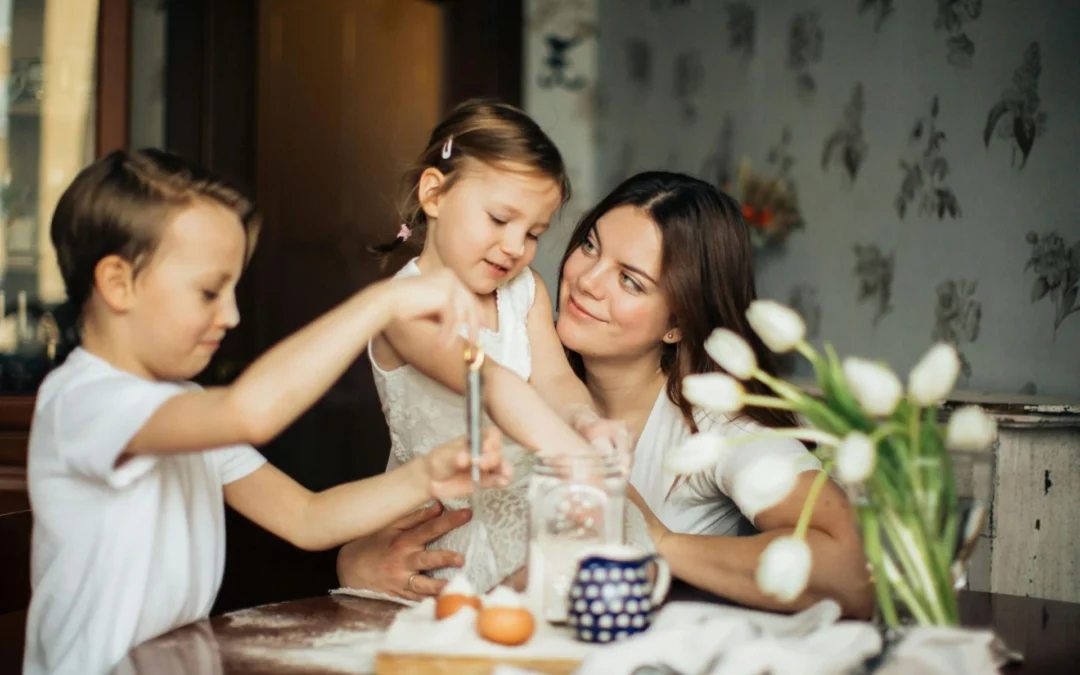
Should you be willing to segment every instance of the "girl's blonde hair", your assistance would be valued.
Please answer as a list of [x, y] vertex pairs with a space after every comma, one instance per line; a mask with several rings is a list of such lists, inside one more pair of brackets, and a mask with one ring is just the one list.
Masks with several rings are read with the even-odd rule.
[[[460, 169], [467, 158], [493, 166], [512, 164], [522, 165], [555, 181], [560, 190], [563, 204], [571, 197], [571, 186], [561, 155], [554, 143], [531, 117], [516, 107], [492, 100], [474, 99], [457, 105], [433, 131], [424, 150], [403, 175], [399, 211], [402, 223], [411, 234], [408, 239], [422, 242], [427, 223], [418, 192], [420, 178], [427, 169], [436, 168], [448, 177], [441, 190], [449, 190], [460, 176]], [[388, 255], [406, 242], [406, 236], [400, 235], [391, 241], [371, 248], [374, 253]]]

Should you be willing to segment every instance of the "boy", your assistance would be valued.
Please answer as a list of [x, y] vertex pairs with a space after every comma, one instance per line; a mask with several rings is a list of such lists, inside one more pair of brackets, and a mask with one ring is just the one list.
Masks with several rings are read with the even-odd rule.
[[[38, 394], [29, 447], [30, 496], [35, 518], [32, 548], [32, 600], [28, 615], [25, 673], [94, 673], [109, 671], [134, 644], [207, 616], [223, 576], [225, 502], [261, 526], [304, 549], [328, 549], [378, 529], [430, 499], [462, 495], [471, 489], [469, 456], [460, 440], [440, 447], [429, 456], [387, 474], [313, 494], [269, 464], [250, 446], [268, 442], [319, 398], [364, 349], [369, 339], [392, 321], [422, 317], [442, 323], [444, 345], [464, 322], [475, 336], [478, 312], [473, 295], [449, 274], [372, 285], [270, 350], [228, 387], [204, 390], [187, 381], [207, 366], [223, 335], [239, 321], [233, 291], [258, 233], [252, 204], [206, 171], [161, 151], [115, 152], [82, 170], [59, 201], [50, 230], [70, 301], [80, 309], [81, 345], [43, 382]], [[481, 465], [486, 485], [504, 485], [507, 475], [494, 435], [487, 437]]]

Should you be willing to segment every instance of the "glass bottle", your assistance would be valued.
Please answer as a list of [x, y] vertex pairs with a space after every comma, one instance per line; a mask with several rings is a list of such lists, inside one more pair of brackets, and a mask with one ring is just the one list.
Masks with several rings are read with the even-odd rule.
[[582, 550], [602, 545], [623, 543], [627, 475], [614, 457], [597, 453], [586, 455], [540, 455], [530, 478], [529, 493], [529, 566], [527, 594], [535, 612], [549, 622], [559, 623], [567, 621], [567, 594]]

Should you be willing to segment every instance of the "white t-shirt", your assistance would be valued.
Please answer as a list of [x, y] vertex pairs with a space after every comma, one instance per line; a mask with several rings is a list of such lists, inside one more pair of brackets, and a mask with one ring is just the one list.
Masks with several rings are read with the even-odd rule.
[[149, 381], [118, 369], [80, 348], [46, 378], [39, 389], [31, 432], [28, 462], [30, 498], [34, 516], [31, 569], [33, 593], [28, 615], [24, 672], [92, 675], [109, 671], [134, 645], [208, 615], [222, 579], [225, 549], [223, 485], [244, 477], [263, 465], [265, 459], [248, 445], [197, 453], [134, 457], [117, 468], [116, 461], [133, 436], [166, 400], [198, 385]]
[[[764, 438], [730, 446], [714, 470], [682, 478], [675, 490], [671, 490], [675, 477], [664, 472], [664, 454], [680, 445], [692, 433], [680, 411], [668, 398], [666, 390], [662, 389], [655, 403], [637, 444], [630, 481], [659, 519], [672, 531], [685, 534], [739, 535], [753, 532], [752, 523], [757, 514], [747, 505], [738, 505], [732, 497], [734, 478], [745, 467], [764, 455], [789, 455], [795, 463], [797, 471], [821, 469], [821, 463], [798, 440], [782, 438]], [[698, 409], [694, 417], [700, 431], [732, 438], [764, 429], [752, 421], [714, 414]]]

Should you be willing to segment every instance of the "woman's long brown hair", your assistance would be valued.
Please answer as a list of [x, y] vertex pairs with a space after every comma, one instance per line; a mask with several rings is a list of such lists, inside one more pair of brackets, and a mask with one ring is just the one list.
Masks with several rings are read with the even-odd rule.
[[[661, 371], [667, 376], [666, 393], [694, 432], [698, 431], [692, 406], [684, 397], [681, 380], [688, 375], [723, 371], [707, 354], [704, 344], [714, 328], [728, 328], [749, 342], [763, 371], [776, 374], [776, 357], [752, 330], [744, 314], [756, 295], [748, 227], [736, 200], [707, 183], [683, 174], [658, 171], [640, 173], [627, 179], [584, 216], [573, 232], [560, 266], [560, 276], [569, 256], [583, 245], [601, 217], [619, 206], [630, 205], [642, 211], [658, 226], [662, 237], [662, 263], [660, 283], [672, 314], [672, 324], [682, 332], [681, 342], [663, 345], [660, 361]], [[790, 411], [752, 407], [744, 409], [743, 416], [769, 428], [796, 426], [796, 419]], [[568, 350], [569, 361], [580, 378], [585, 375], [581, 356]], [[744, 383], [748, 393], [769, 395], [767, 388], [756, 380]]]

